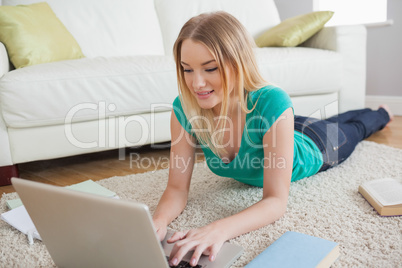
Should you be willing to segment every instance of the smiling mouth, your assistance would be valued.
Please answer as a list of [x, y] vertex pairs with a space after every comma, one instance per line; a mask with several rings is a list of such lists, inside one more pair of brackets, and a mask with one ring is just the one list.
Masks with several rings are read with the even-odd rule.
[[200, 96], [207, 95], [213, 92], [215, 90], [210, 90], [212, 91], [208, 91], [197, 93], [197, 95], [202, 95]]

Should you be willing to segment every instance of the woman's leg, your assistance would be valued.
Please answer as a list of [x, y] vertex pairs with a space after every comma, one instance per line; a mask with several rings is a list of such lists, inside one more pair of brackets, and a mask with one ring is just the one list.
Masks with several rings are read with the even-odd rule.
[[330, 117], [330, 118], [324, 120], [331, 122], [336, 123], [345, 123], [357, 116], [359, 115], [373, 110], [369, 109], [370, 108], [364, 108], [366, 109], [354, 110], [350, 111]]
[[[348, 115], [350, 119], [343, 123], [335, 123], [338, 128], [338, 132], [334, 135], [328, 131], [327, 133], [328, 137], [328, 142], [326, 146], [328, 156], [328, 160], [324, 168], [324, 170], [341, 163], [347, 159], [351, 155], [358, 143], [365, 139], [374, 133], [384, 128], [390, 120], [392, 115], [387, 112], [384, 108], [379, 108], [376, 112], [368, 109], [356, 111], [354, 116], [350, 116], [355, 112], [351, 111]], [[339, 143], [335, 145], [337, 141]]]
[[295, 116], [295, 130], [299, 131], [308, 136], [315, 142], [322, 153], [324, 163], [320, 171], [323, 171], [329, 168], [337, 165], [345, 160], [351, 155], [358, 143], [375, 132], [385, 127], [392, 117], [392, 114], [383, 107], [379, 107], [381, 108], [375, 112], [370, 109], [351, 111], [326, 120], [321, 120], [305, 117]]
[[382, 129], [387, 125], [391, 118], [387, 111], [383, 108], [380, 108], [376, 111], [369, 110], [358, 114], [347, 121], [347, 122], [340, 124], [340, 128], [350, 125], [354, 126], [357, 132], [349, 133], [349, 136], [352, 135], [356, 136], [359, 141], [365, 139], [374, 133]]
[[387, 112], [390, 119], [388, 123], [388, 124], [393, 120], [394, 116], [391, 110], [388, 105], [384, 104], [383, 104], [379, 106], [379, 110], [381, 108], [383, 109]]

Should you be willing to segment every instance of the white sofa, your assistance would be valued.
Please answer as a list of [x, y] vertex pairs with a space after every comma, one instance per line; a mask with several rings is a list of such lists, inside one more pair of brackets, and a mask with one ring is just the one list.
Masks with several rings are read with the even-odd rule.
[[[236, 16], [246, 27], [254, 37], [281, 21], [273, 0], [119, 0], [112, 1], [102, 0], [46, 0], [50, 6], [77, 41], [86, 57], [82, 59], [41, 64], [14, 70], [9, 62], [6, 48], [0, 42], [0, 170], [3, 177], [16, 171], [16, 164], [32, 161], [57, 158], [112, 149], [170, 141], [169, 127], [171, 104], [178, 93], [172, 50], [173, 43], [181, 27], [187, 19], [199, 13], [216, 10], [225, 10]], [[290, 93], [297, 114], [319, 117], [327, 117], [335, 113], [363, 107], [365, 94], [366, 29], [362, 26], [325, 27], [300, 47], [276, 48], [255, 48], [257, 60], [264, 77]], [[2, 5], [31, 4], [42, 0], [2, 0]]]

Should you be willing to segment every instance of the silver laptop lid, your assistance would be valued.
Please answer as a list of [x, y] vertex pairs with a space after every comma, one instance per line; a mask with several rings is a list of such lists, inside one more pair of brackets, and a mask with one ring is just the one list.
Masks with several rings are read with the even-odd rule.
[[91, 194], [83, 193], [55, 186], [13, 178], [12, 182], [43, 240], [52, 258], [58, 267], [64, 267], [168, 267], [163, 250], [154, 230], [151, 217], [147, 206], [143, 204], [121, 200], [116, 200]]

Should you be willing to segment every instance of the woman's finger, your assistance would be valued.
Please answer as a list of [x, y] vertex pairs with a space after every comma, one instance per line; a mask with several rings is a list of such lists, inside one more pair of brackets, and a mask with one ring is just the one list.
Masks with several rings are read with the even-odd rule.
[[195, 241], [187, 241], [184, 240], [177, 242], [174, 246], [171, 252], [169, 260], [170, 265], [172, 265], [174, 266], [178, 264], [187, 253], [188, 251], [192, 250], [197, 246], [197, 242]]
[[207, 246], [203, 244], [201, 244], [196, 247], [192, 256], [190, 260], [190, 264], [191, 266], [195, 266], [198, 262], [201, 256], [207, 248]]
[[176, 232], [166, 241], [169, 243], [173, 243], [179, 240], [181, 240], [185, 238], [188, 232], [189, 231], [179, 231], [181, 232]]
[[221, 248], [223, 244], [221, 243], [217, 243], [219, 244], [214, 244], [210, 247], [209, 248], [209, 261], [213, 262], [215, 260], [217, 255]]

